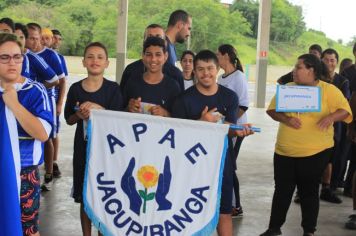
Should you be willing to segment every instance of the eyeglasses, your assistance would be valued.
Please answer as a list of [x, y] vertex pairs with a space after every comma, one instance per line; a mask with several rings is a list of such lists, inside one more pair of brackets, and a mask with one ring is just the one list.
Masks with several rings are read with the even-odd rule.
[[3, 64], [8, 64], [11, 60], [12, 58], [13, 60], [16, 64], [19, 64], [23, 62], [23, 58], [24, 58], [23, 54], [15, 54], [11, 56], [12, 55], [5, 54], [1, 54], [0, 57], [0, 63]]
[[10, 29], [0, 29], [0, 33], [12, 33]]

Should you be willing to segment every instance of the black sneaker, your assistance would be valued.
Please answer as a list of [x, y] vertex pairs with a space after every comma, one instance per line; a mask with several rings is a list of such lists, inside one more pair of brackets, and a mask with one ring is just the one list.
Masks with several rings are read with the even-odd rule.
[[349, 218], [349, 220], [345, 223], [345, 227], [348, 229], [352, 230], [356, 230], [356, 218]]
[[52, 174], [45, 174], [44, 179], [44, 181], [42, 185], [41, 184], [41, 189], [43, 192], [50, 191], [52, 187], [53, 182], [53, 178]]
[[340, 188], [344, 188], [345, 186], [345, 181], [339, 181], [338, 184], [338, 186], [336, 187]]
[[267, 229], [268, 230], [263, 233], [259, 235], [261, 236], [275, 236], [280, 235], [282, 234], [280, 229]]
[[323, 188], [320, 195], [320, 199], [328, 202], [333, 203], [339, 204], [342, 203], [342, 200], [333, 192], [328, 188], [324, 189]]
[[243, 212], [242, 207], [236, 208], [237, 207], [233, 207], [232, 212], [232, 218], [239, 218], [243, 217]]
[[53, 177], [56, 178], [60, 178], [61, 176], [61, 171], [60, 171], [57, 163], [53, 163]]

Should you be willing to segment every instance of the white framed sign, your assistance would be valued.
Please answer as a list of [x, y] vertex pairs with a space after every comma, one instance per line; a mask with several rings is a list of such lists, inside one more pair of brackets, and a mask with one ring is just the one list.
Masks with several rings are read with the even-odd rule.
[[321, 112], [321, 92], [320, 87], [316, 86], [295, 86], [277, 85], [276, 100], [276, 111], [279, 112]]

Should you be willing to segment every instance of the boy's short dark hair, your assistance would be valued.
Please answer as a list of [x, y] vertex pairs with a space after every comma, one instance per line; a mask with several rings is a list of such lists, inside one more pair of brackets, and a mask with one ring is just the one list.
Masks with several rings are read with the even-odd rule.
[[62, 35], [59, 30], [55, 29], [50, 30], [52, 31], [53, 35], [57, 35], [62, 36]]
[[199, 52], [198, 52], [195, 57], [193, 63], [195, 69], [198, 60], [205, 61], [203, 62], [213, 61], [214, 64], [218, 67], [219, 67], [218, 59], [215, 53], [209, 50], [203, 50]]
[[167, 51], [166, 46], [165, 40], [158, 37], [149, 37], [144, 41], [143, 48], [143, 53], [145, 53], [146, 49], [151, 46], [156, 46], [161, 47], [164, 53]]
[[320, 54], [321, 56], [322, 52], [322, 47], [318, 44], [314, 44], [309, 47], [309, 51], [314, 50], [318, 51]]
[[322, 59], [325, 55], [326, 54], [330, 54], [328, 55], [334, 54], [337, 60], [338, 63], [339, 59], [339, 55], [335, 49], [329, 48], [327, 49], [326, 49], [322, 52], [321, 57]]
[[32, 22], [30, 23], [29, 23], [26, 25], [28, 29], [39, 31], [41, 34], [42, 29], [40, 25], [36, 23]]
[[12, 30], [13, 33], [15, 30], [15, 26], [14, 21], [10, 18], [4, 17], [6, 18], [1, 18], [0, 21], [0, 23], [8, 25]]
[[177, 24], [177, 22], [182, 21], [185, 23], [187, 23], [189, 18], [189, 14], [186, 11], [182, 10], [177, 10], [173, 12], [172, 12], [169, 18], [168, 24], [168, 28], [169, 26], [173, 26]]
[[146, 27], [146, 29], [155, 28], [159, 28], [163, 29], [164, 28], [160, 25], [155, 23], [153, 24], [151, 24]]
[[90, 43], [85, 47], [83, 56], [85, 57], [86, 54], [89, 48], [93, 47], [97, 47], [102, 48], [105, 52], [106, 57], [108, 60], [108, 53], [107, 49], [105, 45], [99, 42], [93, 42], [91, 43]]
[[28, 37], [28, 32], [27, 27], [23, 24], [19, 23], [15, 23], [15, 30], [21, 30], [27, 40]]
[[146, 38], [146, 34], [148, 29], [152, 29], [159, 28], [163, 30], [164, 33], [164, 29], [161, 25], [157, 24], [153, 23], [155, 24], [151, 24], [146, 27], [144, 33], [144, 38], [143, 36], [144, 40]]

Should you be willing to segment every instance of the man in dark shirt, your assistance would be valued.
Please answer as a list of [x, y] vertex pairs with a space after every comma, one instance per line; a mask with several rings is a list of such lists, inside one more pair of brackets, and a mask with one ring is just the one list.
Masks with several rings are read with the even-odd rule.
[[[138, 78], [143, 75], [145, 71], [145, 67], [141, 59], [138, 60], [130, 64], [126, 67], [124, 71], [121, 79], [120, 86], [122, 90], [122, 92], [125, 87], [127, 82], [128, 81], [132, 78]], [[184, 80], [182, 72], [177, 68], [173, 65], [167, 62], [166, 62], [163, 67], [163, 72], [164, 74], [177, 82], [182, 91], [184, 90]], [[148, 26], [147, 25], [144, 35], [144, 40], [145, 40], [149, 37], [158, 37], [164, 39], [165, 39], [165, 35], [164, 30], [160, 25], [156, 24], [152, 24]]]
[[168, 58], [167, 63], [169, 63], [174, 66], [178, 59], [176, 53], [175, 44], [178, 43], [183, 43], [189, 38], [191, 29], [192, 20], [188, 13], [183, 10], [177, 10], [173, 12], [172, 12], [169, 18], [169, 19], [166, 32], [166, 39], [168, 44], [167, 47], [169, 57]]
[[[346, 166], [347, 162], [347, 155], [349, 148], [349, 144], [346, 138], [346, 133], [347, 125], [343, 122], [334, 122], [334, 152], [330, 159], [328, 164], [324, 172], [322, 180], [322, 188], [320, 196], [320, 199], [333, 203], [340, 203], [343, 201], [334, 193], [339, 184], [343, 179], [343, 170]], [[349, 85], [349, 81], [344, 77], [336, 73], [336, 67], [339, 61], [339, 56], [336, 50], [329, 48], [322, 52], [321, 59], [328, 69], [330, 82], [340, 89], [344, 96], [348, 99], [350, 98]]]
[[341, 75], [345, 77], [349, 80], [350, 90], [351, 94], [354, 91], [356, 91], [356, 42], [353, 47], [353, 53], [355, 57], [355, 64], [351, 66], [346, 68], [341, 74]]

